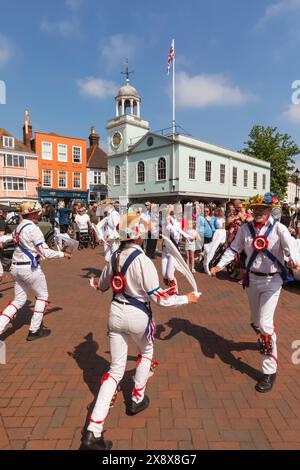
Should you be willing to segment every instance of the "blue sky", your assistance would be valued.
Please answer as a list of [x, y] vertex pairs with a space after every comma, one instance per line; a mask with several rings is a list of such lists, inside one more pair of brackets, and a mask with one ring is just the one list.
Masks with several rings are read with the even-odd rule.
[[253, 124], [277, 126], [280, 131], [289, 133], [300, 147], [300, 105], [291, 104], [292, 83], [300, 78], [299, 59], [300, 33], [300, 0], [253, 0], [249, 2], [237, 0], [188, 0], [182, 1], [154, 0], [150, 3], [139, 0], [109, 2], [100, 0], [29, 0], [25, 2], [11, 0], [1, 4], [0, 49], [0, 80], [5, 80], [7, 91], [5, 105], [0, 105], [0, 125], [21, 138], [24, 110], [28, 106], [34, 130], [53, 132], [80, 137], [88, 137], [90, 125], [95, 125], [104, 144], [106, 121], [114, 116], [114, 95], [125, 78], [121, 75], [123, 59], [129, 58], [130, 69], [135, 70], [130, 79], [142, 97], [142, 117], [149, 120], [152, 131], [171, 126], [172, 113], [170, 95], [171, 78], [166, 76], [166, 65], [171, 39], [175, 37], [177, 103], [176, 120], [186, 130], [202, 140], [233, 149], [241, 149]]

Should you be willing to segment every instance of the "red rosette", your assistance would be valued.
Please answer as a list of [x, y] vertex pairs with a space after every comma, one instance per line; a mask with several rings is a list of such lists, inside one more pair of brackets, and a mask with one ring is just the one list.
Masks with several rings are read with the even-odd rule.
[[113, 291], [116, 294], [124, 292], [126, 288], [126, 280], [124, 276], [120, 273], [111, 276], [110, 280], [110, 284]]
[[258, 252], [262, 252], [267, 250], [268, 248], [268, 241], [266, 237], [262, 235], [258, 235], [260, 236], [255, 237], [253, 241], [253, 245], [254, 249]]

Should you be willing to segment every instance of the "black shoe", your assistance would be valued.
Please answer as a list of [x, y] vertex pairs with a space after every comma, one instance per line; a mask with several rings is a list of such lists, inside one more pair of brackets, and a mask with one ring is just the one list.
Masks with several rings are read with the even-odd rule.
[[269, 391], [271, 391], [272, 388], [276, 378], [276, 373], [274, 374], [264, 374], [260, 380], [257, 383], [255, 387], [255, 388], [258, 392], [265, 393]]
[[139, 413], [148, 408], [150, 401], [149, 397], [146, 395], [145, 395], [143, 400], [139, 403], [135, 403], [135, 402], [131, 400], [130, 402], [131, 403], [127, 405], [126, 414], [129, 415], [134, 415]]
[[41, 338], [49, 336], [51, 334], [51, 330], [46, 327], [43, 325], [41, 325], [41, 326], [37, 331], [33, 333], [34, 332], [29, 331], [27, 338], [26, 337], [27, 341], [32, 341]]
[[100, 438], [96, 438], [93, 433], [94, 432], [88, 431], [87, 431], [85, 436], [82, 442], [83, 447], [88, 450], [97, 450], [101, 451], [106, 450], [110, 450], [112, 447], [112, 441], [108, 440], [104, 440], [102, 435]]

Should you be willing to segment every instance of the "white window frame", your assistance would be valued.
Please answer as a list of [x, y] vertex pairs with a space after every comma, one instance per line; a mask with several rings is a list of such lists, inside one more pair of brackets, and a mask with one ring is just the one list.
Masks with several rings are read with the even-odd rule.
[[105, 171], [101, 171], [101, 184], [106, 185], [107, 183], [107, 173]]
[[[121, 184], [121, 167], [118, 165], [117, 164], [114, 168], [114, 176], [113, 178], [114, 182], [114, 186], [120, 186]], [[118, 167], [120, 172], [119, 175], [119, 183], [116, 183], [116, 170]]]
[[[60, 162], [66, 163], [68, 160], [68, 145], [66, 144], [59, 144], [61, 143], [57, 144], [57, 161]], [[65, 159], [61, 159], [59, 158], [60, 152], [60, 147], [64, 147], [65, 149]]]
[[[3, 146], [3, 147], [8, 148], [14, 148], [15, 146], [15, 141], [14, 137], [8, 136], [3, 136], [2, 140]], [[9, 143], [11, 140], [11, 146]]]
[[[42, 169], [42, 187], [51, 188], [53, 187], [53, 171], [50, 169]], [[51, 180], [51, 184], [49, 185], [45, 185], [44, 182], [44, 176], [45, 172], [50, 172]]]
[[[212, 161], [206, 160], [205, 163], [205, 182], [210, 183], [212, 182]], [[207, 165], [209, 162], [210, 170], [207, 170]], [[207, 177], [208, 171], [210, 175], [210, 179], [207, 179]]]
[[[226, 182], [226, 165], [223, 163], [221, 163], [220, 166], [220, 184], [225, 184]], [[222, 176], [224, 177], [224, 181], [222, 181]], [[222, 169], [224, 169], [224, 172], [222, 172]]]
[[246, 169], [244, 169], [243, 172], [243, 184], [244, 188], [248, 188], [249, 176], [249, 171]]
[[[59, 170], [58, 173], [58, 187], [61, 188], [66, 189], [68, 186], [68, 172], [64, 170]], [[66, 184], [65, 186], [61, 186], [60, 183], [60, 173], [65, 173], [65, 178]]]
[[99, 170], [93, 170], [93, 184], [96, 185], [100, 185], [101, 183], [101, 176], [102, 172]]
[[[168, 172], [167, 160], [165, 156], [162, 156], [158, 158], [156, 165], [156, 181], [159, 182], [167, 181], [167, 170]], [[158, 167], [158, 163], [161, 158], [163, 158], [165, 161], [165, 177], [166, 175], [165, 179], [159, 179], [158, 176], [158, 171], [159, 171]]]
[[[146, 166], [144, 161], [138, 161], [136, 165], [136, 184], [145, 184], [146, 178]], [[141, 162], [144, 166], [144, 179], [143, 181], [139, 181], [138, 178], [138, 167]]]
[[[53, 158], [53, 147], [52, 142], [42, 141], [42, 159], [47, 160], [52, 160]], [[44, 154], [44, 144], [46, 144], [50, 146], [51, 150], [51, 157], [45, 157]]]
[[232, 166], [232, 186], [237, 187], [238, 183], [238, 168], [234, 166], [233, 168]]
[[267, 181], [266, 174], [263, 174], [262, 177], [262, 189], [265, 190], [266, 188], [266, 183]]
[[[12, 154], [8, 153], [10, 154], [4, 154], [4, 167], [9, 168], [19, 168], [26, 169], [26, 158], [24, 155]], [[8, 165], [7, 162], [7, 157], [11, 157], [12, 159], [12, 165]], [[24, 166], [20, 166], [20, 158], [23, 158], [24, 160]], [[18, 165], [14, 165], [14, 158], [18, 158]]]
[[[192, 156], [189, 156], [189, 161], [188, 172], [189, 172], [188, 176], [188, 180], [193, 181], [197, 180], [196, 179], [196, 157]], [[193, 179], [190, 175], [190, 170], [193, 170], [194, 172], [194, 177]], [[191, 158], [194, 163], [194, 168], [192, 167], [191, 166]]]
[[[73, 172], [72, 177], [72, 185], [73, 189], [81, 189], [82, 187], [82, 173], [78, 171], [79, 172]], [[75, 187], [74, 184], [74, 178], [75, 174], [79, 174], [80, 176], [80, 185], [79, 187]]]
[[258, 176], [257, 172], [254, 172], [253, 175], [253, 189], [257, 189], [258, 187]]
[[[72, 148], [72, 162], [75, 164], [82, 164], [82, 147], [77, 145], [73, 145]], [[74, 160], [74, 150], [75, 148], [80, 149], [80, 160], [79, 162], [75, 161]]]
[[[25, 178], [21, 177], [14, 177], [6, 176], [4, 177], [3, 178], [3, 191], [26, 191], [27, 189], [27, 183]], [[17, 180], [18, 185], [20, 184], [20, 180], [22, 180], [24, 185], [23, 189], [17, 189], [13, 188], [14, 181], [12, 180]], [[7, 185], [10, 181], [11, 186], [12, 186], [10, 190], [7, 186]], [[6, 188], [5, 186], [6, 183]]]

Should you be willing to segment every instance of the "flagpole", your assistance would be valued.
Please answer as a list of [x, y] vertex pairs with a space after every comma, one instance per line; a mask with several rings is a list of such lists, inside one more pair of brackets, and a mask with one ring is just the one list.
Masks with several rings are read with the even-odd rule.
[[173, 106], [172, 127], [172, 180], [172, 191], [176, 190], [175, 189], [176, 172], [175, 165], [176, 165], [175, 158], [175, 134], [176, 130], [175, 105], [175, 41], [173, 38], [172, 43], [173, 52], [172, 69], [172, 94], [173, 94], [172, 98]]
[[176, 130], [176, 126], [175, 107], [175, 41], [173, 38], [172, 43], [174, 54], [174, 58], [172, 62], [172, 68], [173, 66], [172, 73], [172, 82], [173, 106], [173, 112], [172, 127], [173, 135], [175, 135]]

